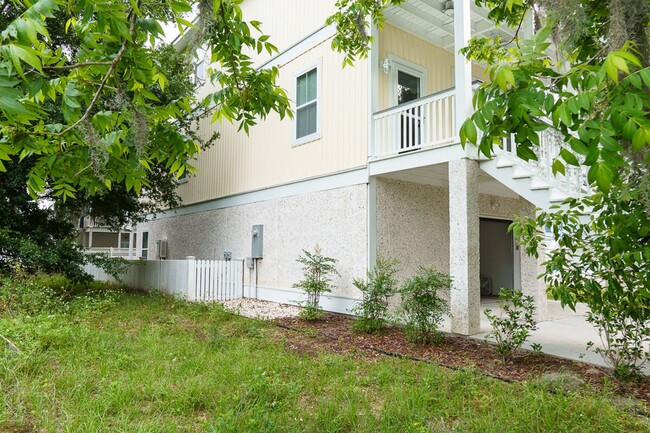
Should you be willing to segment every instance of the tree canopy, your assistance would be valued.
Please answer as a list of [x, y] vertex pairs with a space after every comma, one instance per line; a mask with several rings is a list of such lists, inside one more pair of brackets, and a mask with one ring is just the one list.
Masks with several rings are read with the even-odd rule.
[[[237, 121], [244, 130], [274, 110], [282, 116], [290, 113], [288, 100], [284, 91], [275, 84], [278, 68], [259, 70], [254, 68], [246, 50], [276, 52], [275, 48], [261, 31], [261, 22], [243, 20], [239, 0], [176, 0], [169, 2], [134, 0], [6, 0], [0, 7], [1, 15], [15, 17], [0, 29], [0, 170], [5, 170], [5, 161], [32, 159], [27, 185], [33, 197], [47, 192], [56, 197], [73, 197], [80, 191], [91, 196], [110, 190], [117, 184], [138, 193], [152, 184], [148, 176], [156, 166], [179, 177], [192, 168], [188, 162], [199, 152], [202, 144], [199, 137], [192, 133], [191, 122], [210, 108], [216, 116]], [[160, 57], [153, 54], [163, 39], [162, 22], [175, 22], [182, 32], [194, 28], [191, 48], [206, 43], [214, 62], [221, 66], [212, 79], [221, 89], [199, 102], [186, 95], [162, 103], [156, 88], [164, 91], [170, 81]], [[198, 24], [192, 24], [183, 17], [194, 8], [200, 9]], [[66, 41], [75, 40], [74, 44], [61, 43], [60, 36], [65, 35]]]

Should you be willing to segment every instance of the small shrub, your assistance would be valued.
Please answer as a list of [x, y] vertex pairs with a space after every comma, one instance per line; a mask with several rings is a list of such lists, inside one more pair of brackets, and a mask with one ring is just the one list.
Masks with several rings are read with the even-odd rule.
[[353, 308], [350, 311], [358, 317], [353, 323], [353, 328], [358, 331], [365, 332], [375, 332], [383, 328], [387, 324], [388, 310], [388, 299], [397, 292], [397, 282], [394, 276], [397, 271], [397, 261], [393, 260], [378, 259], [373, 270], [367, 273], [367, 281], [360, 279], [356, 279], [352, 282], [362, 293], [362, 300]]
[[[587, 320], [599, 331], [603, 347], [597, 347], [593, 350], [601, 355], [603, 359], [613, 370], [613, 375], [616, 380], [624, 382], [636, 381], [643, 377], [643, 367], [650, 359], [650, 351], [646, 348], [650, 339], [650, 326], [644, 317], [634, 317], [626, 315], [626, 311], [620, 311], [616, 306], [612, 306], [608, 309], [604, 308], [596, 311], [590, 311], [587, 316]], [[589, 347], [594, 346], [591, 342]]]
[[335, 268], [336, 260], [332, 258], [322, 255], [319, 247], [315, 247], [314, 253], [304, 250], [297, 260], [302, 265], [303, 275], [303, 280], [296, 283], [291, 287], [303, 289], [307, 296], [307, 300], [302, 304], [303, 308], [300, 314], [305, 320], [318, 320], [322, 315], [322, 311], [319, 304], [321, 293], [331, 292], [331, 284], [330, 275], [338, 273]]
[[438, 295], [441, 290], [449, 291], [452, 281], [450, 276], [430, 268], [420, 267], [418, 273], [407, 281], [400, 290], [402, 306], [402, 313], [405, 324], [405, 335], [408, 341], [416, 343], [434, 343], [440, 340], [442, 335], [438, 330], [439, 325], [444, 315], [449, 312], [448, 303]]
[[[516, 349], [520, 348], [528, 338], [531, 331], [537, 330], [537, 324], [535, 320], [535, 303], [532, 296], [524, 296], [521, 291], [513, 291], [502, 288], [499, 295], [499, 306], [503, 310], [504, 316], [499, 316], [493, 313], [490, 309], [486, 309], [484, 313], [490, 322], [493, 329], [486, 337], [486, 339], [492, 337], [496, 342], [496, 351], [502, 358], [504, 362], [508, 362], [512, 357]], [[537, 345], [537, 351], [542, 349]]]

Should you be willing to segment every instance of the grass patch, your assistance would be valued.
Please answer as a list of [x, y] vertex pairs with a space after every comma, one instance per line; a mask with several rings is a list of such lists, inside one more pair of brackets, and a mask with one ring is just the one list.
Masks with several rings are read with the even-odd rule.
[[470, 371], [451, 371], [422, 363], [386, 357], [376, 360], [325, 353], [309, 356], [286, 349], [292, 334], [265, 322], [246, 319], [227, 312], [217, 305], [196, 305], [157, 295], [118, 293], [112, 303], [101, 302], [101, 308], [70, 309], [61, 313], [31, 315], [16, 313], [0, 320], [0, 333], [11, 338], [22, 351], [18, 354], [0, 345], [0, 431], [91, 432], [541, 432], [556, 431], [605, 432], [648, 432], [648, 420], [622, 407], [607, 395], [596, 395], [581, 387], [569, 393], [553, 392], [540, 383], [505, 384]]

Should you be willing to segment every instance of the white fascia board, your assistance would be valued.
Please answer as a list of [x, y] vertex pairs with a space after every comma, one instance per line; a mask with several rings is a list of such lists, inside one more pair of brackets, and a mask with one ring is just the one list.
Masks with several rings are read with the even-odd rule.
[[322, 27], [303, 39], [266, 62], [257, 65], [258, 70], [259, 69], [271, 68], [275, 66], [279, 67], [298, 57], [313, 48], [319, 45], [332, 37], [336, 34], [336, 29], [334, 25], [330, 25]]
[[394, 156], [369, 162], [368, 169], [370, 176], [374, 176], [391, 173], [414, 168], [422, 167], [444, 163], [453, 160], [461, 159], [465, 157], [465, 151], [460, 144], [453, 144], [451, 145], [438, 147]]

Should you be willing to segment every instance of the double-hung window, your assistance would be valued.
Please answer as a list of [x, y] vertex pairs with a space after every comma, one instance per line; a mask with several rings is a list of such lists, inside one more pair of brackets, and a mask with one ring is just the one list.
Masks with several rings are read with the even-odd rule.
[[319, 133], [318, 122], [318, 104], [319, 100], [318, 77], [318, 67], [315, 67], [296, 77], [296, 108], [295, 131], [295, 140], [302, 142], [312, 138], [316, 138]]

